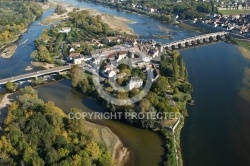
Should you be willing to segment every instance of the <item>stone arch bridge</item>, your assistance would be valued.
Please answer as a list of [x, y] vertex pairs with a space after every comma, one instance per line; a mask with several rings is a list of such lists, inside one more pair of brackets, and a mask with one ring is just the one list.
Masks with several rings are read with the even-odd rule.
[[222, 31], [224, 32], [219, 32], [206, 34], [198, 36], [188, 38], [181, 40], [176, 41], [169, 43], [164, 44], [163, 47], [166, 49], [176, 49], [185, 48], [187, 47], [199, 45], [212, 42], [215, 41], [224, 40], [226, 35], [228, 35], [228, 32], [226, 32]]

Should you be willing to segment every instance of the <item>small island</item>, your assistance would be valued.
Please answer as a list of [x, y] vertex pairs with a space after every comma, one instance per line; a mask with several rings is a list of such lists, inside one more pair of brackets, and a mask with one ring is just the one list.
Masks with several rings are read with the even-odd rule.
[[15, 52], [15, 51], [17, 47], [17, 45], [13, 45], [9, 46], [2, 51], [1, 56], [3, 58], [11, 58]]

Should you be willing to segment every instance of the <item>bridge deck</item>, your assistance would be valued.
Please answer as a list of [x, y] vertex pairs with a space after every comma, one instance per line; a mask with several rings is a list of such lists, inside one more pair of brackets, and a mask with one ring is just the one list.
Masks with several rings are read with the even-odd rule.
[[58, 67], [46, 70], [42, 70], [37, 72], [33, 72], [25, 74], [20, 75], [7, 78], [1, 79], [0, 80], [0, 85], [3, 84], [5, 84], [10, 81], [13, 82], [26, 79], [31, 78], [37, 77], [40, 76], [49, 74], [58, 72], [70, 69], [71, 68], [70, 64], [69, 66], [66, 66]]
[[176, 41], [170, 43], [166, 43], [166, 44], [162, 46], [164, 47], [168, 47], [173, 45], [184, 44], [187, 42], [190, 42], [196, 40], [202, 39], [204, 38], [215, 37], [219, 35], [222, 36], [220, 35], [225, 35], [229, 33], [227, 32], [222, 31], [224, 32], [219, 32], [206, 34], [197, 36], [184, 39]]

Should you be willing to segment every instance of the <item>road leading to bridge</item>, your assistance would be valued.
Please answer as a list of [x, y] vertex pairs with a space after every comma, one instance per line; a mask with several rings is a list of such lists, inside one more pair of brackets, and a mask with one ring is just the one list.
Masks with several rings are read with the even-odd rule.
[[61, 72], [62, 71], [68, 70], [72, 67], [69, 65], [67, 66], [58, 67], [46, 70], [36, 71], [38, 72], [33, 72], [17, 76], [15, 76], [3, 79], [0, 79], [0, 85], [5, 84], [10, 81], [11, 82], [19, 81], [22, 80], [30, 78], [35, 78], [39, 76], [45, 75], [53, 73]]

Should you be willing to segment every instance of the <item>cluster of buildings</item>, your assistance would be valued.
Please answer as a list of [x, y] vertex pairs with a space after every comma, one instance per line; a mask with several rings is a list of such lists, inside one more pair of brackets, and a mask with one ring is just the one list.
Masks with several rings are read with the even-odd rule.
[[136, 77], [132, 77], [121, 71], [117, 68], [120, 64], [125, 63], [132, 68], [138, 68], [144, 72], [153, 82], [159, 75], [159, 71], [156, 65], [151, 63], [151, 59], [155, 58], [159, 56], [163, 50], [161, 43], [157, 43], [153, 40], [149, 41], [129, 40], [119, 39], [115, 37], [107, 37], [102, 40], [102, 43], [107, 43], [115, 41], [115, 42], [120, 43], [122, 42], [122, 44], [113, 46], [114, 47], [96, 49], [92, 51], [87, 55], [82, 55], [79, 53], [74, 52], [74, 47], [80, 46], [82, 45], [78, 43], [74, 43], [71, 45], [73, 49], [70, 48], [69, 52], [68, 59], [73, 61], [74, 64], [84, 64], [90, 68], [96, 68], [98, 65], [100, 68], [100, 73], [103, 77], [110, 78], [118, 79], [119, 78], [130, 77], [130, 81], [128, 82], [127, 87], [130, 90], [134, 88], [138, 88], [142, 86], [143, 82], [142, 78]]
[[218, 4], [219, 2], [218, 9], [219, 10], [236, 10], [245, 9], [249, 9], [248, 3], [244, 0], [238, 0], [225, 2], [223, 1], [217, 0]]
[[196, 19], [192, 22], [194, 23], [203, 24], [201, 25], [206, 25], [207, 27], [214, 28], [219, 30], [228, 31], [232, 33], [241, 35], [248, 36], [250, 35], [250, 14], [242, 14], [224, 15], [218, 15], [214, 14], [216, 15], [212, 15], [204, 19], [198, 20]]
[[131, 4], [132, 7], [135, 8], [149, 12], [153, 13], [157, 13], [159, 11], [155, 8], [151, 8], [144, 6], [140, 4]]

